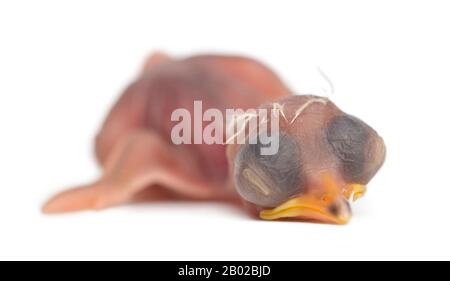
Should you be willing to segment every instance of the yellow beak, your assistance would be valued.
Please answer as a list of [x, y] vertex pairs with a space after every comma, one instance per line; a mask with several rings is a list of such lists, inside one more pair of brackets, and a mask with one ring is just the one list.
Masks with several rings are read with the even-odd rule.
[[264, 210], [260, 211], [260, 217], [266, 220], [289, 219], [310, 220], [335, 224], [345, 224], [351, 219], [351, 212], [345, 199], [340, 199], [336, 200], [330, 204], [326, 204], [316, 199], [305, 197], [307, 198], [299, 197], [291, 199], [277, 207], [272, 209]]
[[349, 199], [348, 194], [345, 194], [346, 191], [353, 195], [353, 198], [360, 196], [364, 193], [363, 187], [358, 185], [352, 185], [350, 190], [345, 189], [341, 190], [329, 173], [324, 173], [321, 189], [323, 193], [323, 197], [316, 194], [304, 194], [291, 199], [272, 209], [268, 209], [260, 211], [260, 217], [266, 220], [289, 219], [310, 220], [335, 224], [345, 224], [351, 219], [351, 210], [347, 200]]

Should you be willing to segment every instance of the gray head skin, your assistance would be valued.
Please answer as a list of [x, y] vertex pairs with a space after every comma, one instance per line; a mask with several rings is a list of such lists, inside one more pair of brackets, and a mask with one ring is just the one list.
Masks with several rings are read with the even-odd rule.
[[[242, 198], [256, 207], [263, 219], [284, 219], [316, 220], [324, 222], [343, 224], [351, 218], [351, 210], [347, 200], [360, 198], [366, 190], [366, 186], [383, 164], [386, 150], [382, 139], [375, 130], [359, 119], [343, 112], [327, 99], [315, 96], [290, 96], [277, 101], [275, 108], [280, 108], [279, 129], [279, 151], [273, 155], [261, 155], [262, 143], [252, 144], [230, 145], [228, 154], [236, 188]], [[274, 108], [274, 102], [260, 107], [269, 109]]]

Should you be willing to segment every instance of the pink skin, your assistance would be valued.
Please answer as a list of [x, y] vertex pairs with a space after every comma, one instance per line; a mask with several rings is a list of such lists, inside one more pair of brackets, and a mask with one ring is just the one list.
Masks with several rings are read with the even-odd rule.
[[174, 60], [162, 53], [156, 53], [149, 57], [139, 78], [127, 88], [109, 113], [95, 141], [96, 156], [102, 168], [102, 173], [99, 179], [90, 184], [70, 189], [54, 196], [43, 207], [44, 213], [57, 213], [93, 209], [101, 209], [138, 200], [182, 199], [240, 201], [229, 176], [225, 145], [200, 144], [182, 145], [173, 145], [169, 134], [176, 122], [169, 121], [172, 111], [178, 108], [187, 108], [192, 114], [194, 100], [203, 100], [203, 109], [216, 108], [223, 110], [227, 108], [255, 108], [262, 104], [290, 95], [290, 91], [272, 71], [255, 60], [234, 56], [218, 56], [206, 55]]

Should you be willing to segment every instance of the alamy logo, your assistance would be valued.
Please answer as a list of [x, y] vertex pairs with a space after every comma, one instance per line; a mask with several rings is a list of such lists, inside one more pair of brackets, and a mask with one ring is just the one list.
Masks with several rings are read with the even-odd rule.
[[[203, 112], [203, 108], [202, 101], [194, 101], [194, 111], [192, 116], [189, 110], [182, 108], [177, 109], [172, 112], [171, 121], [179, 122], [172, 128], [171, 135], [172, 143], [177, 144], [246, 144], [244, 143], [254, 144], [258, 143], [262, 144], [260, 153], [263, 155], [272, 155], [277, 153], [279, 148], [279, 119], [280, 111], [278, 108], [268, 109], [225, 109], [225, 117], [222, 110], [210, 108]], [[208, 124], [203, 128], [204, 123]]]
[[171, 117], [171, 121], [179, 122], [172, 128], [171, 135], [172, 142], [177, 145], [182, 144], [253, 144], [260, 143], [261, 147], [260, 151], [261, 155], [273, 155], [277, 153], [279, 148], [279, 128], [280, 116], [288, 126], [293, 124], [306, 109], [311, 105], [315, 103], [326, 105], [328, 101], [328, 98], [312, 97], [292, 112], [291, 116], [287, 116], [284, 110], [284, 104], [273, 103], [272, 108], [252, 109], [245, 110], [241, 109], [226, 109], [223, 117], [223, 111], [214, 108], [210, 108], [203, 112], [202, 101], [194, 101], [193, 117], [190, 111], [184, 108], [180, 108], [173, 111]]
[[[262, 147], [260, 151], [261, 155], [273, 155], [277, 153], [279, 148], [279, 127], [280, 115], [288, 126], [293, 124], [304, 110], [314, 103], [327, 104], [328, 99], [315, 96], [311, 94], [310, 99], [296, 109], [291, 111], [292, 115], [288, 117], [285, 113], [283, 104], [273, 103], [271, 109], [226, 109], [223, 117], [224, 112], [218, 109], [210, 108], [203, 112], [203, 108], [202, 101], [194, 101], [193, 117], [188, 109], [181, 108], [177, 109], [172, 112], [171, 121], [179, 122], [172, 128], [171, 135], [172, 142], [177, 145], [182, 144], [253, 144], [260, 143]], [[320, 92], [325, 96], [333, 94], [334, 88], [331, 81], [319, 67], [318, 70], [319, 73], [326, 85], [320, 88]]]

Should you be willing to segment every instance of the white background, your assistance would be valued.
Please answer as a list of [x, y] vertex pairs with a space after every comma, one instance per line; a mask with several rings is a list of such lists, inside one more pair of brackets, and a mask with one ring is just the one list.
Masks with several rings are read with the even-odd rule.
[[[450, 259], [449, 119], [450, 69], [450, 7], [447, 1], [293, 1], [178, 1], [71, 1], [1, 1], [0, 7], [0, 258], [5, 259]], [[154, 50], [163, 50], [177, 57], [206, 52], [243, 54], [259, 58], [275, 69], [297, 93], [315, 91], [323, 85], [315, 68], [319, 65], [333, 82], [336, 91], [329, 97], [342, 109], [365, 120], [384, 137], [388, 150], [386, 164], [370, 184], [367, 195], [354, 205], [354, 217], [348, 226], [336, 226], [305, 223], [266, 222], [249, 219], [241, 210], [225, 205], [180, 203], [127, 206], [104, 211], [45, 217], [40, 212], [41, 205], [49, 195], [66, 187], [95, 179], [99, 172], [92, 154], [92, 140], [106, 113], [121, 91], [136, 75], [145, 57]]]

